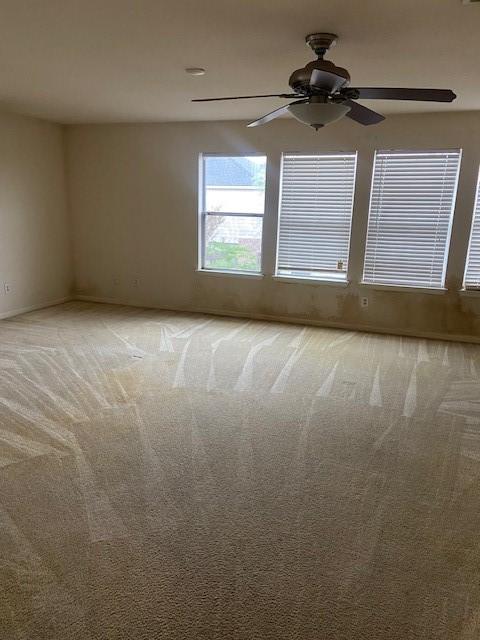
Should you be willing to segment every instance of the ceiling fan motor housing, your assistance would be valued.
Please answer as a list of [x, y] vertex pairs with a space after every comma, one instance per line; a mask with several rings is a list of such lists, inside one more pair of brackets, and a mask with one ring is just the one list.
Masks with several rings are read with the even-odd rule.
[[[293, 91], [304, 95], [319, 94], [323, 93], [327, 95], [333, 92], [334, 88], [339, 76], [345, 79], [345, 87], [350, 83], [350, 75], [346, 69], [337, 66], [332, 62], [327, 60], [319, 59], [309, 63], [303, 67], [294, 71], [289, 78], [289, 84]], [[316, 69], [332, 74], [331, 83], [326, 77], [321, 87], [311, 85], [311, 80], [312, 72]], [[337, 75], [337, 80], [334, 79]]]

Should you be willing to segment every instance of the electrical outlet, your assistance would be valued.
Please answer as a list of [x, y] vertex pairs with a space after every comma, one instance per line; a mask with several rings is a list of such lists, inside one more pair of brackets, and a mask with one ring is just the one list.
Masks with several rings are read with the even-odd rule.
[[361, 307], [365, 308], [368, 307], [368, 298], [366, 297], [361, 297], [360, 302]]
[[139, 284], [139, 282], [140, 282], [138, 277], [135, 277], [132, 282], [132, 284], [134, 288], [138, 288]]
[[6, 296], [12, 292], [12, 285], [6, 282], [4, 284], [4, 292]]

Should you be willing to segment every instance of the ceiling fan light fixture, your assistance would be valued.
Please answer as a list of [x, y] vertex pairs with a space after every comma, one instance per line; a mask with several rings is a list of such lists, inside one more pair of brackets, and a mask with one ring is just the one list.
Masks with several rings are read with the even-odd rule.
[[328, 102], [307, 102], [305, 103], [292, 104], [288, 106], [288, 110], [295, 119], [316, 129], [339, 120], [343, 117], [350, 111], [350, 107], [343, 104]]

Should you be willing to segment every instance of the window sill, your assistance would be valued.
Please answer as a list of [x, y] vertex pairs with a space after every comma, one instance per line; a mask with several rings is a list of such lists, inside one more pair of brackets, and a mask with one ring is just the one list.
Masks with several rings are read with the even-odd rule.
[[264, 274], [256, 272], [230, 271], [226, 271], [205, 269], [196, 269], [196, 272], [199, 273], [219, 277], [235, 277], [253, 279], [264, 279]]
[[372, 283], [360, 282], [359, 284], [363, 287], [367, 287], [372, 289], [376, 289], [382, 291], [394, 291], [416, 293], [439, 295], [445, 294], [448, 290], [445, 288], [437, 288], [417, 287], [398, 285], [393, 285], [376, 283]]
[[293, 276], [273, 275], [272, 278], [274, 280], [285, 283], [297, 283], [314, 285], [318, 286], [323, 285], [330, 286], [343, 287], [347, 287], [350, 283], [350, 281], [346, 280], [323, 279]]
[[478, 289], [467, 289], [463, 288], [459, 291], [462, 296], [480, 297], [480, 288]]

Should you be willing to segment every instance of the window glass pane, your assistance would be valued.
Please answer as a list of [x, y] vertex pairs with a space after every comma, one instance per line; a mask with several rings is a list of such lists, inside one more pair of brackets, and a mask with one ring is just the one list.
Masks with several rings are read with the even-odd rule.
[[475, 206], [474, 210], [471, 233], [464, 284], [465, 288], [470, 289], [480, 289], [480, 175], [477, 185], [477, 187]]
[[204, 156], [204, 211], [211, 212], [255, 213], [264, 214], [266, 162], [266, 156]]
[[205, 244], [204, 267], [208, 269], [229, 270], [260, 272], [261, 268], [261, 253], [262, 225], [263, 221], [261, 217], [235, 216], [207, 215], [205, 226]]
[[356, 167], [356, 153], [316, 155], [284, 154], [282, 162], [282, 177], [277, 264], [277, 274], [283, 275], [321, 279], [346, 280], [347, 274]]
[[363, 280], [367, 283], [434, 288], [444, 287], [445, 273], [461, 155], [459, 150], [446, 151], [382, 151], [376, 153], [371, 195]]

